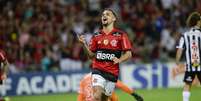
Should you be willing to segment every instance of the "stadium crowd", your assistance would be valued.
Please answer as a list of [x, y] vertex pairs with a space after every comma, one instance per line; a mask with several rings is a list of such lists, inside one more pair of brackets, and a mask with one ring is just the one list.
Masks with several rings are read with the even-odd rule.
[[89, 41], [94, 32], [99, 29], [100, 22], [99, 13], [105, 8], [112, 8], [118, 15], [118, 19], [121, 23], [117, 23], [118, 27], [126, 31], [128, 34], [133, 46], [133, 59], [128, 62], [136, 63], [158, 61], [170, 61], [175, 55], [175, 47], [176, 41], [182, 33], [186, 30], [185, 21], [188, 14], [193, 11], [197, 11], [201, 13], [201, 0], [0, 0], [0, 48], [6, 50], [7, 56], [10, 63], [10, 71], [14, 73], [29, 71], [63, 71], [76, 70], [86, 68], [88, 68], [90, 64], [84, 51], [81, 45], [77, 40], [77, 34], [85, 34], [87, 41]]

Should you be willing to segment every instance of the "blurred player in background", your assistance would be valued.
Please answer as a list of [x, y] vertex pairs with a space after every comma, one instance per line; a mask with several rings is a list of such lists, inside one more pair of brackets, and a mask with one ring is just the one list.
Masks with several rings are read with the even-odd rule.
[[[92, 76], [90, 72], [89, 74], [85, 75], [83, 79], [82, 79], [80, 83], [80, 87], [78, 93], [79, 93], [77, 101], [94, 101], [93, 98], [92, 82]], [[125, 92], [131, 95], [138, 101], [143, 101], [143, 98], [140, 96], [133, 90], [128, 87], [120, 81], [118, 80], [115, 86]], [[118, 98], [114, 92], [113, 92], [111, 97], [109, 97], [108, 101], [119, 101]]]
[[93, 59], [92, 64], [92, 79], [93, 93], [94, 101], [107, 101], [108, 97], [111, 96], [115, 88], [115, 83], [117, 82], [119, 74], [119, 63], [121, 63], [127, 60], [132, 57], [131, 50], [131, 44], [126, 33], [114, 27], [114, 23], [116, 22], [117, 18], [116, 14], [110, 9], [106, 9], [102, 12], [101, 19], [102, 25], [102, 29], [101, 29], [91, 38], [89, 46], [86, 43], [84, 36], [82, 35], [78, 37], [80, 42], [84, 45], [87, 51], [89, 57]]
[[[0, 50], [0, 85], [3, 85], [4, 81], [7, 77], [8, 67], [9, 64], [6, 58], [5, 52], [2, 50]], [[2, 98], [0, 96], [0, 101], [9, 101], [10, 99], [8, 97]]]
[[184, 33], [181, 37], [177, 46], [176, 61], [177, 66], [178, 68], [182, 68], [182, 66], [179, 62], [183, 52], [185, 53], [186, 63], [186, 65], [184, 79], [185, 84], [183, 90], [183, 101], [189, 101], [190, 97], [190, 91], [192, 83], [196, 75], [199, 80], [201, 83], [201, 28], [201, 17], [199, 13], [198, 12], [194, 12], [192, 13], [191, 13], [187, 20], [187, 25], [190, 29]]

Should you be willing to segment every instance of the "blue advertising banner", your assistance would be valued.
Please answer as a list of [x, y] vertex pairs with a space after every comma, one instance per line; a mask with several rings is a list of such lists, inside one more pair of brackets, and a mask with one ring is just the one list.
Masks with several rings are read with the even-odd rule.
[[[29, 73], [13, 74], [9, 75], [3, 86], [0, 86], [0, 96], [22, 95], [37, 95], [53, 93], [77, 92], [79, 85], [80, 80], [82, 79], [85, 74], [89, 72], [90, 71], [79, 71], [77, 72], [49, 72], [33, 73]], [[172, 68], [176, 65], [173, 63], [153, 63], [151, 64], [142, 64], [138, 65], [134, 64], [129, 64], [121, 65], [120, 77], [123, 82], [131, 88], [137, 88], [141, 89], [142, 88], [146, 89], [155, 88], [178, 87], [181, 87], [183, 84], [182, 79], [183, 81], [183, 75], [180, 75], [175, 78], [172, 78], [171, 74]]]
[[80, 72], [60, 72], [56, 73], [54, 72], [46, 73], [48, 72], [36, 73], [31, 73], [13, 74], [9, 75], [7, 80], [5, 81], [4, 85], [0, 86], [0, 96], [21, 95], [35, 95], [39, 94], [56, 93], [62, 93], [66, 92], [77, 91], [79, 86], [79, 83], [85, 73], [88, 73], [87, 72]]
[[121, 68], [121, 72], [120, 70], [121, 76], [121, 80], [131, 88], [142, 88], [146, 89], [157, 88], [164, 88], [177, 87], [181, 87], [183, 84], [183, 74], [181, 74], [174, 78], [172, 76], [172, 70], [175, 66], [175, 63], [153, 63], [151, 64], [137, 64], [139, 65], [134, 64], [122, 65]]

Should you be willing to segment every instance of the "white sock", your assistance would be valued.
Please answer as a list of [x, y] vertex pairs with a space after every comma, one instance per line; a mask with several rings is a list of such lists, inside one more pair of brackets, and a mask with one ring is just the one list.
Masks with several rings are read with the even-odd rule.
[[189, 101], [190, 96], [190, 92], [188, 91], [183, 91], [183, 101]]

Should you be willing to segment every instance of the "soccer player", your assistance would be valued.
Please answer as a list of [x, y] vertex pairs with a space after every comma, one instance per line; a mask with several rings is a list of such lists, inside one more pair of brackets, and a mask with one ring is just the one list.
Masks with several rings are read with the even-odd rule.
[[184, 80], [185, 84], [183, 90], [183, 101], [189, 101], [190, 95], [190, 91], [192, 83], [196, 75], [199, 80], [201, 83], [201, 28], [201, 17], [199, 13], [198, 12], [194, 12], [192, 13], [191, 13], [187, 20], [187, 25], [189, 28], [189, 30], [184, 33], [181, 37], [179, 41], [179, 43], [177, 47], [176, 59], [176, 63], [178, 67], [182, 68], [181, 64], [179, 62], [183, 52], [185, 53], [186, 63], [186, 67], [185, 71]]
[[4, 81], [7, 77], [8, 66], [8, 62], [5, 56], [5, 52], [2, 50], [0, 50], [0, 84], [3, 84], [3, 79]]
[[94, 34], [90, 41], [89, 47], [86, 43], [84, 36], [82, 35], [78, 37], [80, 42], [83, 43], [87, 51], [89, 57], [92, 58], [92, 81], [94, 101], [107, 101], [107, 98], [112, 95], [113, 90], [114, 92], [115, 87], [115, 83], [117, 82], [119, 74], [119, 63], [123, 63], [122, 62], [127, 60], [132, 57], [131, 50], [131, 44], [126, 33], [114, 27], [114, 24], [117, 19], [117, 18], [114, 12], [110, 9], [105, 9], [102, 13], [101, 17], [102, 27], [99, 31]]
[[[90, 72], [89, 74], [85, 75], [83, 79], [82, 79], [80, 83], [80, 87], [78, 93], [79, 93], [77, 101], [93, 101], [93, 97], [92, 82], [92, 76]], [[143, 98], [140, 96], [133, 90], [128, 87], [120, 81], [118, 80], [116, 84], [116, 87], [127, 93], [131, 95], [138, 101], [143, 101]], [[118, 99], [115, 93], [113, 92], [111, 97], [109, 97], [108, 101], [118, 101]]]
[[[9, 66], [9, 64], [5, 56], [5, 52], [2, 50], [0, 50], [0, 85], [2, 85], [4, 80], [7, 78], [8, 64]], [[2, 98], [0, 96], [0, 101], [9, 101], [9, 98], [8, 97]]]
[[[181, 74], [184, 74], [186, 70], [184, 69], [186, 68], [184, 64], [180, 64], [180, 65], [175, 67], [175, 68], [172, 69], [172, 76], [174, 79], [177, 75]], [[192, 85], [198, 86], [199, 84], [200, 86], [200, 83], [196, 75], [195, 78], [192, 83]]]

